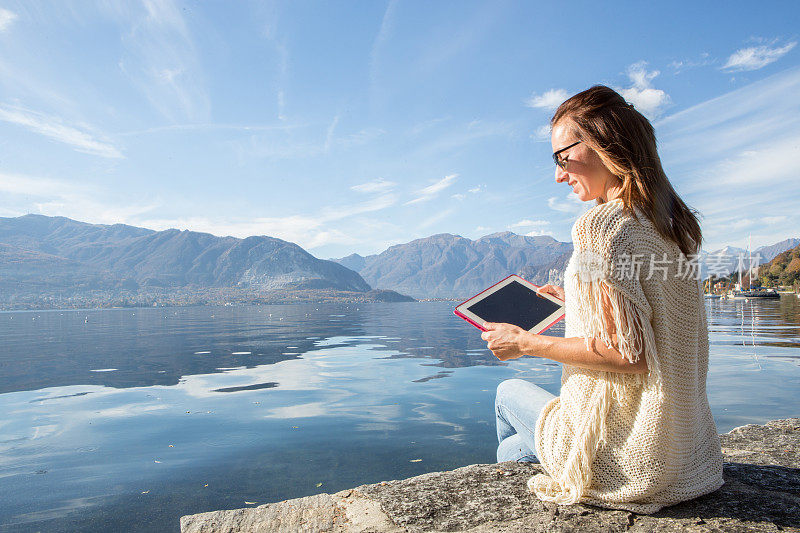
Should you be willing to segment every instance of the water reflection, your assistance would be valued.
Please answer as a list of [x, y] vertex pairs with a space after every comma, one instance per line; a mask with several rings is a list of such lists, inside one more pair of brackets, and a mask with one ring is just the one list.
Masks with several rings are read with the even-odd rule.
[[[118, 388], [177, 384], [182, 375], [215, 372], [217, 368], [250, 367], [293, 359], [314, 345], [309, 336], [363, 335], [364, 331], [356, 316], [348, 323], [332, 322], [329, 311], [313, 306], [267, 306], [254, 308], [206, 308], [64, 311], [0, 313], [0, 336], [5, 340], [0, 362], [4, 374], [0, 378], [0, 393], [77, 384], [95, 384]], [[295, 345], [295, 350], [287, 350], [288, 345]]]
[[[138, 531], [177, 531], [179, 515], [245, 505], [245, 500], [263, 503], [476, 463], [495, 462], [495, 438], [493, 404], [495, 388], [502, 380], [520, 376], [558, 394], [561, 369], [557, 363], [530, 357], [503, 363], [494, 358], [476, 330], [453, 315], [451, 303], [342, 306], [291, 306], [0, 313], [0, 462], [0, 525], [21, 531], [95, 529]], [[800, 394], [800, 301], [790, 296], [776, 301], [707, 301], [712, 356], [707, 389], [719, 430], [724, 432], [740, 424], [791, 416]], [[563, 323], [547, 333], [563, 336]]]

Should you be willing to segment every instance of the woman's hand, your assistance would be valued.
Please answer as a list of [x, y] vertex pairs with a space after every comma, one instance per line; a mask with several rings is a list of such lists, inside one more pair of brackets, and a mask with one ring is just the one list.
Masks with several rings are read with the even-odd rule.
[[549, 284], [546, 284], [538, 289], [537, 292], [545, 293], [555, 297], [563, 301], [565, 300], [565, 292], [563, 287], [560, 287]]
[[540, 335], [533, 334], [515, 325], [504, 323], [495, 323], [487, 322], [482, 325], [488, 331], [484, 331], [481, 336], [483, 340], [487, 341], [487, 346], [499, 360], [504, 361], [521, 357], [524, 355], [533, 355], [536, 353]]

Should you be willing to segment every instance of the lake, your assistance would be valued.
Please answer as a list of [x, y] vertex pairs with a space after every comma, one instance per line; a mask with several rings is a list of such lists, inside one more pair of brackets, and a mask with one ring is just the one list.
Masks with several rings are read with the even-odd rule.
[[[478, 463], [495, 463], [494, 395], [497, 385], [506, 378], [525, 378], [558, 395], [561, 365], [531, 357], [501, 363], [488, 351], [477, 330], [452, 314], [453, 302], [420, 303], [0, 312], [0, 531], [178, 531], [180, 515], [256, 505]], [[800, 298], [784, 294], [779, 301], [707, 300], [711, 346], [708, 395], [720, 433], [740, 425], [796, 416], [800, 393]], [[547, 333], [564, 336], [563, 321]]]

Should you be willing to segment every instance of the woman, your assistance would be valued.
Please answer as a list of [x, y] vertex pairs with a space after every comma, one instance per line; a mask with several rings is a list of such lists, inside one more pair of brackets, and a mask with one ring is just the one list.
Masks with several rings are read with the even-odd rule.
[[565, 272], [564, 288], [547, 285], [539, 290], [566, 300], [565, 338], [532, 334], [511, 324], [489, 324], [482, 336], [494, 354], [503, 361], [527, 355], [542, 357], [563, 363], [559, 398], [528, 382], [514, 378], [499, 384], [496, 401], [498, 461], [535, 461], [538, 456], [545, 473], [532, 476], [527, 487], [543, 500], [566, 504], [579, 502], [646, 513], [714, 491], [723, 484], [720, 443], [707, 399], [708, 335], [704, 303], [695, 269], [702, 236], [696, 214], [678, 197], [662, 169], [651, 123], [614, 91], [606, 86], [595, 86], [566, 100], [550, 120], [557, 182], [567, 182], [581, 201], [596, 201], [596, 205], [577, 219], [571, 231], [574, 251]]

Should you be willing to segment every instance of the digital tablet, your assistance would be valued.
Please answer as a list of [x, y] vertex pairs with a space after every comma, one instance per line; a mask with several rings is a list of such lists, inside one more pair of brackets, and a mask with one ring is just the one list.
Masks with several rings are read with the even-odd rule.
[[565, 317], [564, 302], [548, 294], [537, 293], [537, 286], [516, 275], [511, 275], [454, 308], [455, 314], [482, 330], [487, 331], [482, 325], [487, 322], [502, 323], [511, 323], [533, 333], [541, 333]]

